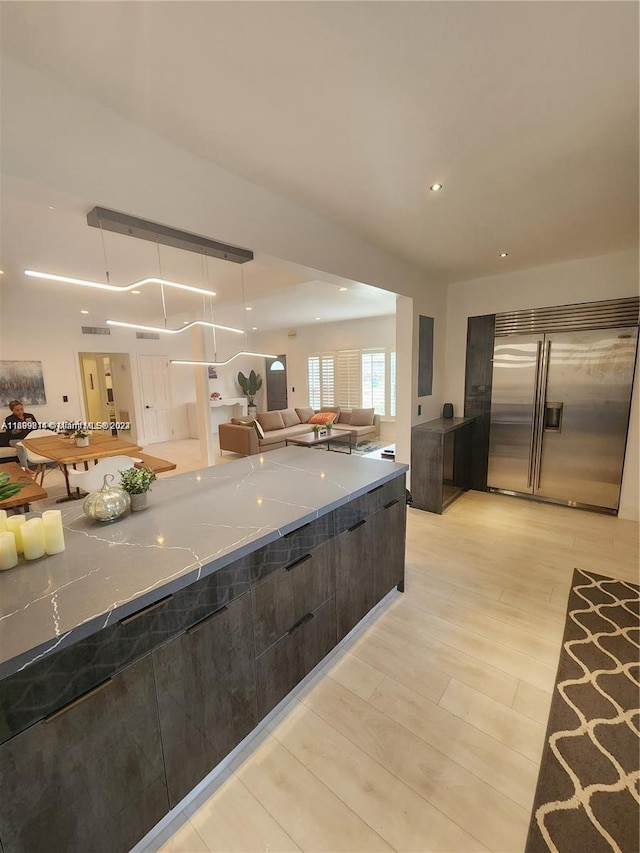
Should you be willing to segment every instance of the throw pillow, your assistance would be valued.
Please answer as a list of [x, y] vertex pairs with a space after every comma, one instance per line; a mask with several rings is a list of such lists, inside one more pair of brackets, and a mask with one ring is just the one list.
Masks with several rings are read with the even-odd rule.
[[280, 411], [285, 428], [300, 424], [301, 420], [295, 410], [291, 408], [287, 409]]
[[280, 410], [257, 413], [257, 419], [265, 432], [268, 431], [284, 429], [284, 424]]
[[252, 422], [259, 439], [263, 439], [265, 438], [265, 434], [263, 429], [261, 425], [258, 420], [256, 420]]
[[341, 410], [339, 418], [340, 425], [349, 425], [351, 422], [351, 411], [347, 410]]
[[331, 412], [335, 413], [334, 423], [338, 423], [340, 419], [341, 411], [340, 406], [334, 407], [324, 406], [326, 407], [321, 407], [320, 412], [322, 413], [327, 412]]
[[307, 423], [314, 424], [325, 424], [335, 421], [335, 412], [321, 412], [320, 413], [314, 414], [312, 418]]
[[238, 425], [253, 425], [255, 419], [243, 418], [231, 418], [231, 424]]
[[374, 416], [374, 408], [362, 408], [356, 409], [355, 407], [352, 411], [350, 424], [353, 426], [367, 426], [373, 424]]
[[295, 410], [298, 416], [301, 423], [308, 423], [310, 418], [315, 414], [313, 407], [306, 407], [298, 408], [297, 406]]

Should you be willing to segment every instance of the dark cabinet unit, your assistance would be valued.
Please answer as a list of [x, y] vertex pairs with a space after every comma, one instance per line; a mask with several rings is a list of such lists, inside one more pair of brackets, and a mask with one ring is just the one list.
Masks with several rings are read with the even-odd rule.
[[[0, 839], [6, 853], [125, 853], [234, 749], [394, 586], [403, 586], [406, 509], [404, 472], [274, 540], [193, 581], [183, 589], [167, 594], [111, 625], [46, 658], [45, 678], [37, 663], [0, 682], [0, 783]], [[49, 672], [56, 685], [73, 676], [60, 709], [59, 691], [42, 687]]]
[[296, 621], [280, 640], [260, 655], [256, 661], [256, 672], [259, 714], [261, 718], [274, 708], [329, 652], [336, 645], [335, 596], [333, 596], [313, 612], [307, 612]]
[[440, 514], [455, 499], [470, 487], [471, 442], [473, 419], [465, 418], [442, 419], [441, 418], [412, 427], [411, 446], [411, 488], [414, 507], [420, 509]]
[[250, 593], [247, 593], [232, 603], [209, 615], [176, 638], [152, 653], [157, 688], [159, 713], [170, 806], [174, 806], [255, 727], [258, 722], [254, 679], [252, 626]]
[[337, 637], [338, 641], [345, 637], [354, 626], [371, 610], [375, 603], [373, 561], [374, 549], [373, 532], [375, 525], [372, 517], [358, 522], [336, 539], [336, 599]]
[[128, 850], [163, 817], [169, 807], [167, 795], [151, 656], [147, 656], [109, 680], [0, 746], [0, 833], [5, 853], [53, 853], [83, 851], [111, 853]]

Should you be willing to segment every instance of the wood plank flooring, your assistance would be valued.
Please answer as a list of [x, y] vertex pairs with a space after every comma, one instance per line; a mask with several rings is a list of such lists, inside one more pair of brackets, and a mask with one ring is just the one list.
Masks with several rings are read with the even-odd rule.
[[578, 567], [638, 582], [638, 525], [634, 522], [497, 495], [468, 492], [441, 516], [409, 510], [405, 594], [396, 593], [346, 644], [210, 786], [163, 831], [138, 849], [168, 853], [207, 853], [273, 851], [496, 851], [514, 853], [524, 850], [573, 569]]

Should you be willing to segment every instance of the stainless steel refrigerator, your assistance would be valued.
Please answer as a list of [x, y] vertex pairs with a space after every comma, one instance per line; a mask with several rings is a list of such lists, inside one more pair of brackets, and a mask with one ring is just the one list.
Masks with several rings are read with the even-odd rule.
[[495, 339], [493, 373], [488, 480], [488, 488], [566, 504], [615, 511], [618, 507], [629, 417], [638, 332], [637, 326], [598, 330], [506, 335]]

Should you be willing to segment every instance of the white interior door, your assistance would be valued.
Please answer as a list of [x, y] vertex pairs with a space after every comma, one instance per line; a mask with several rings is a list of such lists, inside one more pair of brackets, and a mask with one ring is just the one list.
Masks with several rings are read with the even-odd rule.
[[171, 434], [169, 418], [170, 406], [170, 389], [167, 357], [156, 355], [139, 355], [142, 392], [142, 407], [145, 439], [149, 443], [170, 440]]

